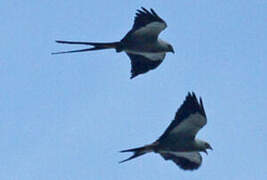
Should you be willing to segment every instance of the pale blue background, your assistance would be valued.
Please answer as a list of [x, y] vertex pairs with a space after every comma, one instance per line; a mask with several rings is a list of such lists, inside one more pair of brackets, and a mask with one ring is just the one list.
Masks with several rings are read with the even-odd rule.
[[[59, 1], [5, 0], [0, 2], [0, 40], [0, 167], [0, 180], [59, 180], [118, 179], [141, 180], [156, 179], [165, 180], [190, 179], [205, 180], [210, 179], [227, 180], [231, 179], [262, 180], [267, 179], [266, 151], [267, 147], [267, 68], [267, 0], [235, 0], [223, 1], [219, 0], [141, 1], [90, 1], [86, 0], [80, 1], [58, 0]], [[150, 143], [157, 139], [169, 124], [188, 91], [195, 91], [198, 96], [202, 96], [208, 118], [208, 124], [200, 133], [198, 137], [208, 141], [215, 149], [207, 156], [203, 153], [203, 163], [199, 170], [193, 172], [180, 170], [173, 162], [165, 161], [158, 155], [152, 153], [123, 164], [117, 162], [126, 158], [132, 153], [120, 154], [119, 150], [135, 147]], [[168, 28], [161, 34], [161, 38], [173, 44], [176, 54], [168, 54], [159, 68], [130, 81], [130, 61], [124, 53], [117, 54], [112, 50], [85, 53], [51, 56], [50, 52], [80, 48], [84, 46], [76, 46], [56, 44], [55, 39], [85, 41], [111, 41], [120, 40], [131, 27], [136, 9], [141, 7], [152, 8], [168, 23]]]

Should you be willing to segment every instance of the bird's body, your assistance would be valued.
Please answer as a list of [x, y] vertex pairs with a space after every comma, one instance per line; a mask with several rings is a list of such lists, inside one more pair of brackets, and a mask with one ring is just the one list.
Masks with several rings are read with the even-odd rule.
[[174, 52], [173, 47], [168, 43], [158, 38], [158, 36], [167, 26], [166, 22], [157, 15], [153, 9], [151, 9], [151, 12], [144, 8], [141, 10], [137, 10], [136, 16], [134, 22], [134, 24], [132, 28], [120, 41], [107, 43], [89, 42], [62, 41], [61, 40], [55, 41], [58, 43], [68, 44], [72, 44], [89, 45], [94, 47], [79, 50], [65, 51], [53, 53], [51, 54], [58, 54], [80, 52], [107, 49], [111, 48], [116, 50], [116, 52], [125, 52], [130, 58], [132, 67], [131, 71], [132, 75], [131, 78], [133, 78], [140, 74], [146, 73], [150, 70], [154, 69], [159, 66], [165, 57], [167, 52]]
[[188, 170], [193, 170], [198, 168], [201, 164], [202, 158], [199, 152], [203, 152], [207, 153], [206, 149], [212, 149], [210, 145], [206, 142], [195, 138], [197, 133], [207, 122], [206, 116], [202, 102], [201, 98], [199, 103], [194, 93], [192, 94], [189, 93], [185, 100], [183, 104], [178, 110], [176, 114], [175, 118], [162, 135], [154, 143], [138, 148], [131, 149], [120, 151], [123, 152], [134, 152], [133, 156], [120, 162], [124, 162], [132, 159], [149, 152], [153, 152], [158, 153], [166, 160], [171, 160], [175, 162], [179, 166], [183, 169]]
[[142, 42], [133, 42], [128, 45], [124, 47], [124, 51], [128, 53], [134, 53], [138, 54], [145, 53], [150, 53], [152, 54], [159, 53], [163, 54], [162, 53], [166, 54], [166, 50], [167, 52], [169, 48], [167, 43], [165, 41], [158, 39], [158, 40], [154, 42], [149, 44]]

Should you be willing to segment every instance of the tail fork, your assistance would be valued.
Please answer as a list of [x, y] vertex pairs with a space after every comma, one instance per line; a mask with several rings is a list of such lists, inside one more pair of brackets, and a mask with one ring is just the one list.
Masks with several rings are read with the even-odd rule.
[[52, 53], [53, 55], [56, 54], [73, 53], [77, 52], [81, 52], [97, 50], [107, 49], [114, 48], [118, 52], [122, 51], [122, 46], [121, 42], [116, 42], [104, 43], [88, 42], [82, 42], [70, 41], [66, 41], [56, 40], [57, 43], [66, 44], [84, 45], [89, 45], [94, 47], [84, 49], [76, 50], [67, 51], [63, 51]]
[[133, 152], [134, 154], [128, 158], [119, 162], [120, 163], [122, 163], [130, 160], [145, 154], [151, 152], [153, 152], [154, 148], [154, 146], [152, 145], [148, 145], [146, 146], [145, 146], [137, 148], [129, 149], [121, 151], [120, 151], [121, 153], [128, 152]]

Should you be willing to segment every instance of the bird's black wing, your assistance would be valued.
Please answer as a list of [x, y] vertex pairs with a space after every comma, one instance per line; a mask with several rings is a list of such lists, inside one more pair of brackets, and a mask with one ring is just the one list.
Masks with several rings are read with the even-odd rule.
[[171, 123], [160, 138], [158, 140], [160, 141], [164, 139], [170, 135], [170, 134], [182, 136], [176, 138], [194, 138], [196, 134], [207, 122], [205, 111], [203, 105], [201, 97], [200, 100], [200, 104], [198, 101], [194, 93], [188, 93], [188, 94], [185, 100], [176, 113], [174, 120]]
[[199, 152], [163, 152], [165, 153], [160, 153], [162, 157], [166, 160], [171, 160], [182, 169], [187, 170], [195, 170], [199, 168], [202, 162], [202, 158]]
[[147, 40], [156, 40], [160, 32], [164, 30], [167, 26], [166, 22], [156, 14], [156, 12], [152, 9], [149, 11], [146, 9], [142, 7], [141, 10], [137, 10], [137, 12], [134, 20], [134, 24], [132, 28], [126, 35], [123, 39], [122, 41], [133, 41], [133, 39], [137, 41], [139, 40], [141, 41], [142, 39]]
[[[159, 55], [150, 55], [154, 53], [144, 53], [143, 55], [139, 55], [130, 53], [127, 53], [131, 61], [131, 79], [137, 76], [137, 75], [145, 73], [158, 67], [162, 62], [165, 56], [165, 53], [163, 53]], [[147, 56], [144, 55], [148, 54], [147, 55]], [[152, 58], [154, 59], [151, 59]]]

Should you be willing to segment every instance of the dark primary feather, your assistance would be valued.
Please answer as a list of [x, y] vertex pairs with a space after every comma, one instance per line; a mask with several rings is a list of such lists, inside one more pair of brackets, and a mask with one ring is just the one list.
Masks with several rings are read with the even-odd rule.
[[201, 97], [200, 100], [200, 105], [199, 103], [196, 96], [195, 95], [193, 91], [192, 94], [190, 93], [189, 92], [185, 100], [176, 113], [175, 118], [171, 123], [163, 134], [159, 139], [160, 140], [161, 140], [168, 136], [168, 135], [172, 129], [179, 125], [180, 123], [192, 114], [196, 113], [197, 112], [206, 117], [205, 111], [203, 105]]
[[187, 118], [188, 116], [197, 112], [198, 112], [205, 117], [207, 117], [206, 116], [202, 102], [202, 100], [200, 97], [200, 103], [199, 103], [197, 98], [194, 92], [192, 92], [192, 94], [189, 92], [185, 100], [181, 106], [176, 113], [175, 118], [175, 119], [180, 120]]
[[127, 53], [131, 61], [131, 79], [141, 74], [148, 72], [150, 70], [154, 69], [159, 66], [162, 62], [162, 60], [154, 61], [150, 60], [144, 56], [138, 55]]

